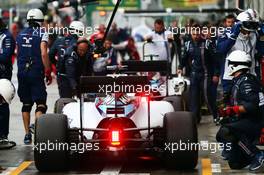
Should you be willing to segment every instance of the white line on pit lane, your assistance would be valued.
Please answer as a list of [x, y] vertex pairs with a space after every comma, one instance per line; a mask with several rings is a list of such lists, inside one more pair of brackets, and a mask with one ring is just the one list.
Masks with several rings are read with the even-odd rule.
[[118, 164], [120, 165], [106, 165], [102, 171], [101, 171], [100, 175], [119, 175], [120, 171], [121, 171], [122, 165]]
[[219, 164], [211, 164], [212, 169], [212, 173], [221, 173], [221, 165]]
[[[150, 175], [150, 173], [123, 173], [117, 174], [110, 172], [107, 173], [107, 172], [103, 175]], [[101, 174], [100, 173], [100, 175], [101, 175]]]
[[150, 175], [150, 173], [120, 173], [121, 169], [122, 169], [122, 165], [119, 164], [118, 166], [118, 164], [114, 165], [110, 164], [112, 165], [106, 165], [104, 169], [101, 171], [100, 175]]
[[3, 175], [9, 175], [12, 171], [16, 169], [18, 167], [7, 167], [4, 171], [0, 171], [0, 174]]

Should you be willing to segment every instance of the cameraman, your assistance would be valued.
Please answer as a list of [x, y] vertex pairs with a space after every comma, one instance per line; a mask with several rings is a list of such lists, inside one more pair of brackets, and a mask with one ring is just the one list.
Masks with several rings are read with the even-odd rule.
[[262, 126], [264, 106], [264, 98], [263, 89], [257, 77], [249, 73], [252, 61], [250, 55], [243, 51], [237, 50], [231, 53], [227, 58], [229, 71], [230, 69], [229, 75], [234, 77], [232, 82], [231, 95], [229, 102], [230, 106], [227, 107], [220, 111], [221, 116], [223, 117], [222, 124], [216, 136], [217, 142], [227, 143], [231, 143], [231, 150], [224, 150], [227, 159], [229, 164], [230, 168], [235, 169], [241, 169], [249, 165], [249, 170], [253, 172], [260, 172], [264, 165], [264, 153], [258, 149], [254, 143], [254, 141], [260, 137], [260, 133]]

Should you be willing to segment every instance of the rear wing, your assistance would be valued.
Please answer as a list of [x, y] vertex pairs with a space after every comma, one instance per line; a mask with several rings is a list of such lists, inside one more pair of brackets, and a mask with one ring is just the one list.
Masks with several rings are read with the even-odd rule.
[[169, 67], [170, 65], [168, 61], [153, 61], [155, 60], [149, 61], [134, 61], [130, 60], [132, 61], [122, 61], [121, 64], [122, 66], [119, 65], [107, 66], [107, 71], [110, 72], [121, 72], [128, 73], [145, 72], [160, 72], [164, 74], [169, 74]]
[[123, 60], [122, 65], [126, 67], [124, 71], [131, 72], [161, 72], [165, 73], [169, 72], [169, 62], [167, 61], [157, 61], [151, 60], [153, 61], [124, 61]]
[[149, 86], [149, 81], [147, 77], [148, 76], [118, 76], [114, 77], [108, 76], [83, 76], [81, 77], [80, 78], [80, 87], [79, 89], [81, 94], [86, 93], [133, 93], [142, 92], [142, 90], [148, 86]]

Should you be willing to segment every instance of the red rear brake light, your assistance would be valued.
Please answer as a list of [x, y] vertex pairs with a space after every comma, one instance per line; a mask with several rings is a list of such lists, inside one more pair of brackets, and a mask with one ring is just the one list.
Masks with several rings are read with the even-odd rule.
[[120, 131], [116, 130], [112, 130], [114, 131], [111, 131], [111, 145], [116, 146], [120, 145]]

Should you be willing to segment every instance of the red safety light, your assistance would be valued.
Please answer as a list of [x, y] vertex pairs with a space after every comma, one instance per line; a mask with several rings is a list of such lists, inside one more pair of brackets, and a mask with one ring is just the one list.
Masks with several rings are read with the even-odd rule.
[[154, 160], [154, 157], [148, 156], [143, 156], [139, 157], [139, 159], [144, 160], [149, 160], [147, 161], [151, 160]]
[[120, 145], [120, 131], [116, 130], [112, 130], [111, 133], [111, 145], [116, 146]]
[[150, 101], [150, 97], [148, 96], [141, 96], [141, 102], [149, 102]]

